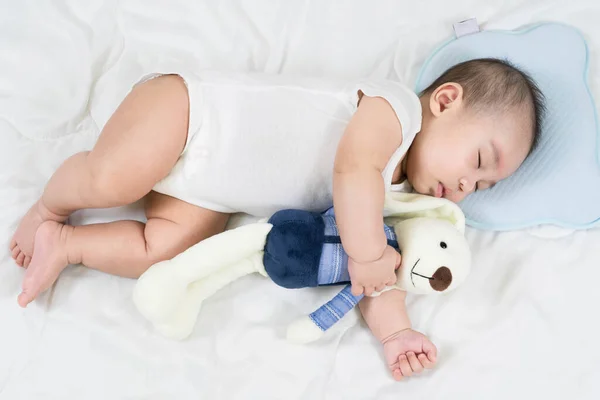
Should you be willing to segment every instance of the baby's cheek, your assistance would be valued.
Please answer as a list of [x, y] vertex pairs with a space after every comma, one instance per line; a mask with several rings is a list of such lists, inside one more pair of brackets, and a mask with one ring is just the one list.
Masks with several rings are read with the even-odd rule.
[[413, 159], [409, 166], [408, 168], [407, 175], [410, 183], [416, 185], [423, 184], [429, 174], [428, 172], [431, 166], [422, 160], [417, 159]]

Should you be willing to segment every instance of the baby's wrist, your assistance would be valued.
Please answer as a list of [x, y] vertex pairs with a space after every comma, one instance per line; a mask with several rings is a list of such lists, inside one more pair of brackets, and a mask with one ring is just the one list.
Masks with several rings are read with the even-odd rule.
[[371, 250], [366, 250], [368, 251], [363, 250], [362, 254], [348, 254], [348, 256], [354, 263], [359, 264], [367, 264], [375, 262], [379, 260], [384, 256], [385, 250], [387, 246], [387, 240], [385, 244], [382, 249], [378, 247]]
[[382, 339], [380, 341], [382, 345], [384, 345], [388, 342], [397, 338], [403, 334], [407, 331], [413, 329], [410, 327], [405, 327], [405, 328], [398, 330], [393, 333], [386, 336]]

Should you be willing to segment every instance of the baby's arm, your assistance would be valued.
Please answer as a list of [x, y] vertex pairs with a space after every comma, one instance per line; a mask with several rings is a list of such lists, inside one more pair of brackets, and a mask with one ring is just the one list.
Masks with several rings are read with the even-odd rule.
[[364, 297], [359, 304], [362, 315], [373, 334], [383, 345], [386, 362], [393, 376], [397, 380], [433, 367], [436, 361], [437, 350], [434, 344], [424, 335], [411, 329], [411, 323], [407, 313], [405, 302], [406, 292], [398, 290], [389, 290], [376, 297]]
[[349, 257], [349, 270], [352, 282], [352, 292], [355, 296], [364, 292], [367, 296], [374, 290], [380, 290], [386, 285], [392, 285], [396, 278], [394, 271], [400, 260], [395, 251], [388, 245], [383, 228], [384, 182], [382, 174], [390, 158], [402, 142], [402, 129], [397, 116], [389, 103], [384, 98], [363, 96], [356, 112], [352, 118], [339, 144], [335, 162], [333, 182], [333, 197], [337, 223], [344, 248]]
[[367, 324], [375, 337], [382, 343], [388, 338], [399, 332], [411, 328], [411, 322], [407, 313], [405, 304], [406, 292], [394, 289], [386, 291], [375, 297], [364, 297], [359, 303], [360, 310]]

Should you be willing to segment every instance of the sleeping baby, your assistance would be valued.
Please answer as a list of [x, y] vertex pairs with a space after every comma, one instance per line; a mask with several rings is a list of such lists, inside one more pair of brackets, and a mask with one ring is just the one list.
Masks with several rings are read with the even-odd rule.
[[[395, 271], [402, 258], [389, 244], [381, 228], [385, 192], [392, 190], [410, 190], [458, 202], [474, 191], [486, 189], [514, 173], [537, 145], [544, 98], [530, 77], [510, 64], [494, 59], [479, 59], [461, 63], [448, 70], [419, 95], [397, 81], [370, 79], [352, 82], [280, 75], [166, 69], [141, 77], [108, 120], [92, 150], [71, 155], [52, 175], [41, 197], [24, 216], [10, 244], [13, 258], [26, 270], [18, 303], [24, 307], [51, 286], [68, 264], [79, 264], [122, 277], [137, 278], [154, 263], [169, 259], [202, 240], [223, 231], [231, 213], [243, 212], [265, 218], [284, 208], [319, 212], [334, 206], [343, 247], [349, 256], [348, 266], [353, 294], [366, 296], [358, 306], [373, 335], [382, 343], [384, 356], [393, 377], [398, 380], [432, 367], [436, 362], [436, 347], [427, 337], [411, 328], [403, 292], [392, 289], [375, 298], [369, 295], [396, 281]], [[70, 214], [79, 209], [116, 207], [130, 204], [144, 197], [147, 223], [128, 220], [72, 227], [65, 223]]]

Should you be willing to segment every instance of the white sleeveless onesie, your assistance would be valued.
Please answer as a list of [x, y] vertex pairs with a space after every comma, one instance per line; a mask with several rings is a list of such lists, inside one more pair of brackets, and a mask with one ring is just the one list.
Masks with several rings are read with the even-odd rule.
[[211, 210], [228, 213], [242, 212], [261, 217], [268, 217], [278, 210], [290, 208], [319, 212], [333, 206], [332, 187], [334, 161], [338, 144], [349, 121], [357, 109], [360, 90], [366, 95], [382, 97], [392, 106], [402, 126], [403, 142], [390, 159], [383, 173], [386, 191], [391, 189], [394, 170], [421, 128], [421, 106], [417, 95], [402, 83], [386, 80], [369, 80], [353, 82], [260, 73], [203, 71], [196, 73], [177, 71], [162, 71], [144, 76], [143, 81], [167, 73], [180, 74], [187, 84], [190, 102], [189, 132], [185, 149], [170, 174], [155, 186], [154, 190]]

